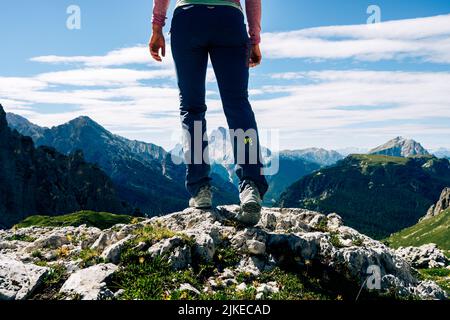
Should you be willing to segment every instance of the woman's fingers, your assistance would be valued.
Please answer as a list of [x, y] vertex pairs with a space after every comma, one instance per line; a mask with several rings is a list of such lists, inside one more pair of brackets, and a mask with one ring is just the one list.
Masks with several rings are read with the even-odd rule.
[[262, 57], [261, 51], [260, 50], [259, 45], [253, 45], [252, 48], [250, 57], [249, 66], [250, 67], [252, 68], [257, 66], [261, 63]]
[[163, 60], [162, 59], [159, 53], [161, 49], [162, 58], [163, 57], [165, 57], [165, 43], [164, 38], [161, 39], [160, 37], [153, 35], [150, 41], [149, 45], [150, 53], [153, 59], [157, 60], [156, 61], [160, 62]]

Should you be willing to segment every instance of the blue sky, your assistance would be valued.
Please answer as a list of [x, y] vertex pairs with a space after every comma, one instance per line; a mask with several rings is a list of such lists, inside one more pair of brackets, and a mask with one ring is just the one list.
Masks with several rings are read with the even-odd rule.
[[[450, 29], [450, 2], [438, 0], [391, 1], [333, 0], [263, 0], [263, 64], [251, 72], [251, 98], [262, 132], [279, 131], [279, 141], [266, 141], [273, 149], [319, 147], [338, 149], [348, 147], [370, 148], [398, 135], [415, 138], [429, 148], [450, 147]], [[3, 43], [0, 64], [0, 100], [6, 110], [23, 115], [38, 124], [48, 126], [60, 124], [80, 115], [88, 115], [113, 132], [131, 138], [155, 143], [169, 148], [177, 142], [178, 118], [177, 111], [178, 105], [176, 84], [170, 52], [162, 65], [154, 63], [147, 57], [145, 45], [149, 37], [152, 0], [66, 0], [2, 0], [0, 6], [0, 37]], [[225, 124], [213, 74], [209, 69], [208, 80], [209, 129]], [[81, 30], [66, 29], [67, 7], [74, 4], [81, 8]], [[366, 26], [368, 5], [377, 5], [381, 10], [381, 24]], [[172, 0], [168, 23], [176, 0]]]

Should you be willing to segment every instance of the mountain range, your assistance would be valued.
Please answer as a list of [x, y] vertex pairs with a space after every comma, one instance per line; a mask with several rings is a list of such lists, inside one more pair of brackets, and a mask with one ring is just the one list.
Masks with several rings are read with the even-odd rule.
[[[86, 160], [97, 165], [108, 174], [115, 186], [120, 197], [135, 208], [149, 216], [164, 214], [185, 208], [189, 197], [184, 185], [185, 169], [184, 165], [177, 165], [173, 155], [165, 151], [162, 147], [149, 143], [130, 140], [112, 133], [88, 117], [80, 117], [62, 125], [50, 128], [43, 128], [31, 123], [26, 119], [15, 114], [7, 113], [7, 120], [10, 127], [15, 129], [24, 135], [30, 136], [38, 146], [50, 146], [64, 154], [68, 154], [77, 150], [82, 150]], [[216, 204], [232, 203], [238, 201], [238, 192], [234, 185], [215, 174], [212, 186], [218, 191], [214, 200]]]
[[[269, 188], [264, 206], [281, 205], [285, 207], [303, 207], [328, 213], [337, 212], [345, 218], [349, 225], [369, 235], [379, 238], [385, 237], [417, 222], [427, 208], [436, 201], [441, 190], [450, 184], [449, 160], [435, 158], [417, 142], [411, 139], [398, 137], [362, 155], [352, 154], [346, 157], [336, 151], [314, 148], [274, 152], [262, 146], [263, 162], [269, 166], [274, 160], [279, 161], [277, 173], [268, 177]], [[51, 128], [40, 127], [17, 115], [9, 113], [7, 119], [10, 127], [32, 138], [37, 146], [49, 146], [66, 155], [81, 149], [86, 160], [97, 165], [110, 177], [120, 200], [130, 205], [137, 214], [144, 213], [150, 216], [164, 214], [185, 208], [189, 196], [184, 187], [185, 166], [176, 164], [181, 162], [182, 148], [179, 144], [170, 153], [154, 144], [130, 140], [112, 133], [88, 117], [80, 117], [62, 125]], [[220, 127], [209, 134], [209, 151], [212, 162], [212, 170], [215, 205], [238, 203], [237, 178], [234, 172], [233, 156], [228, 130]]]
[[0, 228], [9, 227], [30, 215], [37, 214], [56, 215], [73, 212], [82, 209], [120, 213], [132, 213], [129, 207], [120, 200], [109, 177], [98, 166], [85, 162], [82, 152], [76, 150], [68, 155], [64, 155], [47, 146], [36, 148], [31, 138], [22, 135], [8, 127], [4, 110], [0, 104]]
[[351, 155], [332, 166], [321, 169], [304, 177], [285, 190], [278, 203], [284, 207], [302, 207], [326, 213], [336, 212], [341, 215], [349, 225], [366, 234], [378, 238], [382, 238], [416, 223], [424, 214], [431, 205], [437, 201], [442, 190], [450, 184], [450, 161], [446, 159], [439, 159], [432, 156], [396, 157], [380, 155]]

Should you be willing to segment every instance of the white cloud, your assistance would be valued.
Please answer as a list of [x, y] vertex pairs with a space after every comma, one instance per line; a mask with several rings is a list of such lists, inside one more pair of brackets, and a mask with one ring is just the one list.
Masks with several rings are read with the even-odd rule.
[[264, 51], [267, 58], [275, 59], [294, 58], [317, 59], [353, 59], [374, 61], [410, 58], [418, 58], [426, 61], [440, 63], [450, 63], [450, 15], [443, 15], [423, 18], [399, 20], [367, 25], [335, 26], [320, 27], [286, 32], [265, 33], [262, 35]]
[[109, 52], [105, 55], [91, 56], [62, 56], [52, 55], [35, 57], [31, 58], [31, 61], [38, 62], [56, 64], [81, 64], [90, 67], [102, 67], [119, 66], [133, 64], [142, 64], [158, 66], [171, 66], [170, 51], [170, 46], [167, 46], [166, 51], [166, 59], [164, 59], [163, 63], [158, 63], [153, 60], [150, 55], [149, 50], [147, 45], [136, 45], [136, 46], [114, 50]]
[[119, 86], [136, 84], [140, 81], [145, 80], [168, 78], [175, 78], [175, 72], [171, 69], [141, 70], [118, 68], [86, 68], [82, 69], [78, 69], [46, 73], [40, 74], [35, 78], [45, 83], [62, 85], [85, 86]]
[[[436, 119], [450, 119], [450, 93], [447, 86], [450, 81], [450, 72], [404, 72], [355, 70], [343, 71], [328, 70], [295, 73], [290, 72], [285, 76], [279, 73], [274, 76], [275, 82], [298, 77], [302, 79], [302, 84], [276, 84], [258, 87], [257, 93], [261, 95], [277, 93], [274, 98], [251, 99], [261, 129], [282, 129], [282, 148], [295, 148], [313, 146], [333, 147], [358, 146], [374, 146], [360, 144], [400, 135], [425, 138], [431, 134], [435, 137], [445, 137], [450, 141], [449, 127], [436, 123]], [[162, 144], [168, 148], [174, 142], [171, 138], [172, 132], [179, 129], [178, 101], [178, 88], [163, 86], [146, 86], [138, 84], [104, 88], [88, 88], [81, 90], [54, 90], [42, 88], [42, 83], [25, 79], [17, 82], [22, 91], [16, 90], [6, 97], [4, 92], [0, 98], [14, 100], [16, 106], [21, 104], [27, 108], [14, 108], [14, 112], [24, 115], [37, 124], [48, 126], [60, 124], [80, 115], [88, 115], [111, 130], [129, 137]], [[217, 97], [208, 101], [208, 122], [210, 128], [226, 124], [221, 104]], [[58, 113], [40, 113], [38, 108], [29, 109], [33, 103], [61, 106]], [[77, 107], [67, 112], [67, 104]], [[447, 142], [442, 142], [439, 146], [449, 146]]]

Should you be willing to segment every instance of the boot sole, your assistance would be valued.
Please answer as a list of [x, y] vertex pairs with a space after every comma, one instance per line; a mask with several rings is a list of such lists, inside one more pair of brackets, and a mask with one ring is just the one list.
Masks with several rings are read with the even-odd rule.
[[190, 205], [191, 208], [200, 209], [208, 209], [212, 208], [212, 203], [203, 203], [205, 204]]
[[244, 212], [249, 213], [260, 213], [262, 208], [261, 204], [260, 204], [256, 202], [247, 202], [241, 206], [241, 210]]
[[241, 211], [237, 219], [245, 224], [254, 226], [255, 225], [259, 222], [261, 215], [261, 211], [262, 207], [259, 203], [255, 202], [250, 202], [243, 204], [241, 207]]

